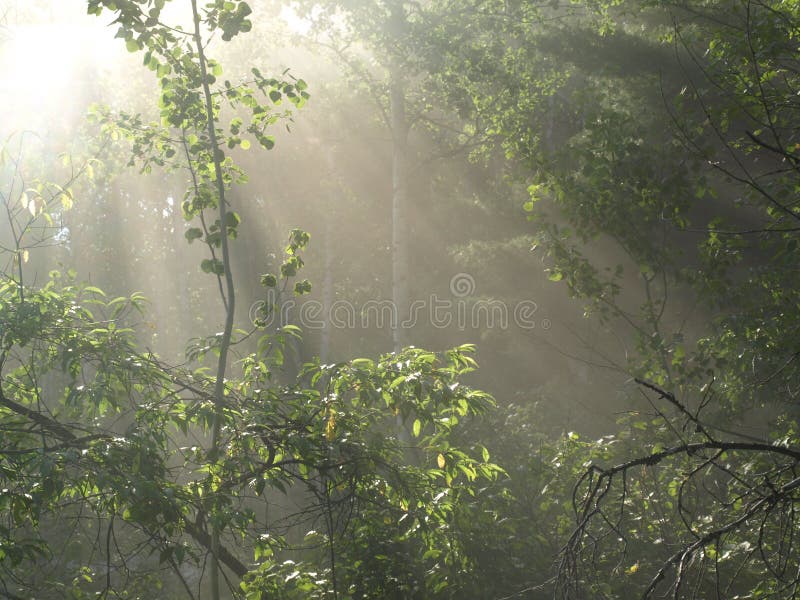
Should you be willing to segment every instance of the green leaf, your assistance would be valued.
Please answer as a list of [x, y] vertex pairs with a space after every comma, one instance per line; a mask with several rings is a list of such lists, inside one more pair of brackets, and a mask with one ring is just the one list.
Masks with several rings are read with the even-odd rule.
[[547, 278], [551, 281], [556, 282], [560, 281], [564, 278], [564, 274], [560, 271], [552, 271], [552, 269], [550, 273]]
[[86, 292], [100, 296], [105, 297], [106, 295], [101, 289], [94, 286], [88, 286], [84, 287], [84, 292]]
[[241, 220], [240, 216], [235, 211], [230, 211], [226, 213], [225, 222], [226, 228], [236, 228], [239, 224]]
[[189, 243], [192, 243], [196, 239], [203, 237], [203, 231], [199, 228], [190, 228], [184, 234]]
[[299, 296], [310, 293], [312, 288], [311, 284], [309, 280], [305, 279], [306, 280], [300, 281], [295, 283], [294, 288], [294, 294]]
[[445, 456], [441, 453], [440, 452], [437, 456], [437, 465], [440, 469], [444, 469], [446, 465], [446, 460]]
[[224, 274], [224, 264], [220, 260], [216, 259], [204, 259], [201, 263], [201, 270], [206, 273], [211, 273], [216, 275], [220, 275]]

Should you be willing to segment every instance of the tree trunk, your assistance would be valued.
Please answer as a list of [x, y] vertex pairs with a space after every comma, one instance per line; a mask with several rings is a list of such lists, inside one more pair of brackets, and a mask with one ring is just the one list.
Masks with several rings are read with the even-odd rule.
[[[211, 446], [208, 453], [213, 461], [219, 461], [221, 423], [223, 418], [224, 396], [224, 385], [227, 366], [227, 357], [231, 343], [235, 311], [235, 293], [228, 242], [227, 221], [227, 210], [221, 156], [218, 151], [212, 96], [207, 75], [207, 62], [205, 57], [200, 28], [201, 18], [197, 6], [197, 0], [191, 0], [194, 26], [194, 43], [196, 48], [201, 74], [210, 144], [213, 157], [218, 199], [218, 211], [220, 226], [221, 254], [224, 270], [225, 292], [221, 292], [225, 315], [225, 325], [219, 347], [219, 355], [214, 394], [215, 402]], [[220, 532], [216, 520], [212, 518], [210, 579], [210, 591], [212, 600], [220, 600], [220, 582], [219, 578], [220, 562]]]
[[[404, 84], [399, 61], [395, 56], [390, 67], [390, 116], [393, 151], [392, 174], [392, 299], [396, 314], [396, 320], [393, 326], [392, 337], [394, 352], [400, 351], [408, 339], [401, 324], [408, 319], [408, 154], [407, 148], [408, 126], [405, 108]], [[406, 17], [402, 1], [397, 1], [392, 4], [391, 21], [392, 32], [397, 40], [406, 26]]]
[[330, 336], [331, 332], [330, 313], [334, 295], [333, 290], [333, 239], [332, 210], [336, 205], [335, 194], [338, 188], [333, 184], [336, 180], [335, 165], [333, 149], [330, 145], [326, 153], [326, 159], [328, 171], [328, 183], [325, 201], [328, 206], [327, 214], [329, 215], [325, 220], [323, 235], [324, 273], [322, 287], [323, 322], [320, 340], [319, 358], [321, 363], [331, 362], [330, 355]]

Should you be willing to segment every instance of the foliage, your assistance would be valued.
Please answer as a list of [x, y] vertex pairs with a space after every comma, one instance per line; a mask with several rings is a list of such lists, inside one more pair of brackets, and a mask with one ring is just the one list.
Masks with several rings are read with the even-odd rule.
[[[346, 557], [354, 529], [372, 528], [375, 541], [384, 539], [390, 524], [411, 541], [456, 560], [458, 549], [441, 546], [452, 505], [430, 503], [433, 495], [471, 493], [478, 480], [495, 478], [498, 469], [481, 459], [471, 458], [447, 441], [459, 419], [488, 408], [487, 397], [455, 383], [471, 362], [468, 347], [441, 357], [417, 350], [375, 362], [365, 359], [334, 367], [308, 366], [303, 378], [319, 387], [281, 387], [271, 384], [276, 338], [262, 339], [264, 351], [246, 358], [241, 381], [232, 383], [227, 395], [224, 460], [212, 464], [201, 447], [183, 446], [174, 431], [209, 430], [213, 416], [209, 377], [168, 367], [136, 350], [131, 329], [121, 327], [126, 312], [141, 305], [141, 298], [104, 300], [99, 291], [67, 281], [65, 286], [56, 279], [19, 305], [16, 284], [3, 285], [3, 365], [18, 365], [3, 371], [3, 507], [8, 519], [3, 530], [4, 568], [14, 574], [45, 551], [53, 521], [76, 525], [76, 538], [91, 544], [91, 525], [81, 525], [88, 515], [75, 514], [76, 506], [95, 514], [96, 526], [106, 528], [116, 554], [130, 551], [116, 539], [136, 533], [160, 553], [160, 562], [177, 565], [194, 555], [187, 534], [204, 550], [206, 519], [217, 518], [229, 529], [243, 533], [267, 526], [255, 523], [255, 502], [270, 502], [264, 491], [300, 482], [315, 495], [304, 509], [304, 519], [335, 518], [334, 547]], [[419, 467], [406, 466], [398, 439], [388, 434], [395, 409], [419, 419]], [[264, 573], [273, 569], [271, 541], [254, 547]], [[225, 553], [222, 560], [239, 576], [246, 574], [248, 559]], [[121, 576], [112, 570], [113, 556], [108, 556], [107, 577], [113, 594]], [[428, 565], [438, 586], [449, 583], [435, 565]], [[339, 581], [346, 586], [351, 578], [343, 567]], [[215, 464], [210, 484], [201, 474]], [[246, 589], [260, 589], [255, 576]], [[374, 506], [376, 489], [385, 500]]]
[[[300, 228], [291, 231], [282, 263], [260, 277], [266, 298], [251, 330], [235, 329], [236, 288], [229, 245], [245, 231], [230, 194], [248, 175], [233, 161], [255, 141], [268, 150], [276, 144], [271, 128], [309, 100], [306, 83], [287, 74], [271, 78], [255, 68], [244, 82], [224, 81], [221, 64], [205, 54], [253, 28], [247, 2], [214, 0], [200, 9], [193, 0], [191, 29], [165, 24], [163, 0], [88, 0], [89, 13], [113, 12], [121, 40], [159, 80], [159, 121], [97, 107], [93, 117], [110, 140], [130, 143], [130, 163], [144, 174], [160, 168], [187, 176], [185, 239], [206, 246], [199, 267], [220, 290], [221, 313], [197, 315], [200, 323], [224, 322], [223, 328], [191, 333], [186, 365], [172, 366], [139, 345], [145, 304], [142, 295], [111, 298], [70, 271], [54, 271], [41, 286], [26, 275], [37, 249], [64, 242], [61, 215], [77, 201], [76, 186], [98, 163], [66, 160], [62, 184], [31, 180], [7, 146], [2, 155], [9, 182], [2, 196], [8, 226], [0, 282], [0, 562], [4, 594], [29, 597], [150, 597], [169, 579], [191, 597], [205, 559], [211, 557], [211, 594], [219, 594], [218, 564], [235, 594], [249, 598], [656, 597], [794, 597], [798, 585], [797, 498], [798, 243], [797, 3], [765, 0], [526, 2], [301, 2], [295, 7], [328, 35], [315, 40], [337, 54], [360, 84], [348, 84], [347, 95], [370, 96], [389, 127], [394, 108], [405, 110], [396, 142], [410, 130], [440, 157], [469, 152], [480, 174], [492, 174], [491, 193], [514, 201], [531, 228], [507, 244], [516, 250], [533, 238], [550, 280], [563, 285], [623, 348], [595, 347], [594, 362], [624, 375], [629, 406], [613, 432], [593, 438], [548, 430], [545, 390], [522, 391], [491, 415], [492, 398], [464, 384], [475, 364], [470, 344], [440, 354], [416, 349], [329, 365], [311, 359], [294, 374], [285, 369], [289, 344], [301, 334], [295, 326], [267, 327], [284, 293], [307, 294], [311, 283], [299, 278], [310, 236]], [[466, 244], [477, 262], [499, 247], [481, 238]], [[511, 349], [503, 359], [529, 366]]]
[[[307, 364], [294, 382], [280, 383], [285, 343], [301, 333], [292, 325], [259, 335], [255, 350], [230, 367], [227, 352], [257, 332], [233, 332], [234, 291], [228, 241], [235, 238], [240, 217], [228, 207], [225, 192], [245, 176], [221, 148], [247, 147], [245, 131], [270, 150], [274, 142], [264, 129], [280, 116], [255, 98], [261, 93], [275, 106], [286, 100], [299, 108], [309, 96], [304, 82], [266, 78], [255, 68], [252, 81], [211, 91], [222, 68], [206, 55], [201, 26], [227, 40], [251, 28], [245, 2], [214, 2], [201, 12], [192, 1], [194, 32], [161, 23], [165, 1], [129, 2], [90, 0], [89, 13], [113, 12], [128, 50], [144, 52], [144, 63], [159, 77], [161, 123], [144, 123], [139, 116], [96, 109], [104, 134], [131, 140], [131, 162], [147, 173], [154, 167], [185, 168], [190, 182], [182, 206], [185, 217], [199, 226], [187, 228], [187, 241], [202, 239], [210, 254], [199, 266], [218, 279], [226, 324], [224, 334], [198, 339], [190, 358], [200, 361], [209, 353], [217, 354], [217, 368], [168, 365], [137, 346], [135, 316], [145, 311], [141, 295], [109, 300], [99, 288], [80, 284], [75, 273], [52, 272], [49, 283], [38, 288], [24, 282], [25, 236], [17, 233], [0, 289], [0, 403], [2, 407], [2, 563], [5, 594], [60, 597], [70, 576], [77, 582], [69, 594], [130, 597], [148, 569], [170, 569], [185, 593], [194, 598], [189, 567], [212, 557], [211, 595], [218, 596], [217, 564], [234, 577], [232, 592], [252, 597], [317, 590], [325, 596], [352, 593], [381, 598], [383, 591], [371, 588], [392, 563], [394, 593], [454, 594], [470, 561], [449, 536], [457, 498], [474, 496], [478, 487], [502, 474], [484, 449], [469, 453], [454, 442], [459, 425], [492, 406], [492, 398], [459, 382], [475, 366], [470, 346], [439, 354], [413, 349], [371, 360], [359, 359], [336, 365]], [[278, 523], [257, 509], [271, 506], [279, 495], [296, 499], [299, 513], [285, 517], [295, 527], [324, 525], [319, 553], [311, 552], [303, 568], [290, 570], [277, 555], [287, 547]], [[9, 214], [30, 231], [50, 218], [37, 201], [12, 186], [3, 199]], [[279, 275], [264, 274], [261, 282], [268, 288], [288, 284], [303, 266], [301, 253], [310, 239], [306, 232], [294, 230]], [[413, 423], [413, 440], [400, 437], [394, 424], [398, 414]], [[233, 116], [227, 128], [220, 127], [224, 102], [249, 118]], [[33, 564], [58, 565], [38, 580], [27, 578]], [[62, 527], [72, 531], [69, 561], [54, 560], [65, 553]], [[59, 192], [41, 203], [46, 207], [66, 197], [65, 186], [44, 186]], [[310, 283], [295, 282], [294, 293], [307, 293]], [[388, 538], [391, 542], [382, 555], [371, 552]], [[421, 555], [417, 565], [406, 562], [410, 550]], [[159, 567], [139, 556], [156, 553]], [[101, 529], [106, 543], [94, 542]], [[265, 316], [276, 307], [264, 303]]]
[[443, 101], [435, 105], [458, 129], [457, 140], [484, 141], [473, 157], [486, 163], [503, 157], [505, 172], [529, 191], [523, 206], [538, 233], [535, 248], [547, 259], [550, 280], [563, 283], [602, 324], [634, 343], [623, 354], [596, 347], [597, 361], [637, 379], [639, 407], [621, 422], [619, 435], [584, 446], [589, 466], [572, 494], [577, 525], [562, 555], [556, 591], [564, 597], [629, 597], [631, 593], [654, 595], [670, 589], [676, 598], [743, 595], [791, 597], [797, 583], [794, 511], [796, 507], [796, 279], [797, 221], [795, 135], [797, 6], [793, 3], [738, 0], [729, 2], [578, 2], [553, 4], [494, 2], [470, 3], [455, 11], [448, 1], [410, 7], [405, 39], [388, 50], [418, 62], [426, 97]]
[[[796, 222], [794, 138], [796, 5], [788, 2], [582, 3], [583, 11], [542, 10], [536, 20], [548, 28], [518, 28], [477, 9], [469, 17], [474, 25], [465, 45], [484, 60], [481, 30], [509, 41], [495, 51], [490, 68], [463, 61], [463, 49], [449, 57], [462, 87], [472, 91], [472, 110], [485, 117], [531, 195], [525, 206], [539, 232], [538, 246], [550, 260], [550, 280], [561, 282], [610, 328], [630, 331], [636, 348], [620, 360], [605, 348], [596, 349], [601, 362], [636, 377], [646, 408], [622, 422], [621, 436], [608, 455], [590, 466], [572, 493], [577, 526], [562, 555], [557, 591], [561, 597], [628, 597], [634, 592], [648, 597], [669, 591], [674, 597], [791, 596], [796, 585], [797, 548], [793, 543], [797, 454], [793, 401], [796, 385]], [[516, 84], [512, 103], [495, 112], [493, 100], [510, 76]], [[706, 324], [686, 324], [690, 305], [701, 306]], [[523, 17], [525, 8], [505, 6], [498, 12]], [[513, 55], [520, 47], [532, 58], [522, 62]], [[644, 67], [649, 59], [659, 65], [659, 72]]]

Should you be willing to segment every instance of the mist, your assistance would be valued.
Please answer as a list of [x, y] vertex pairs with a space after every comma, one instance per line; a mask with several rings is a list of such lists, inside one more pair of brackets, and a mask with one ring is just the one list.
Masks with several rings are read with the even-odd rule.
[[[225, 205], [236, 216], [222, 228], [231, 252], [213, 240], [216, 201], [196, 212], [193, 205], [219, 178], [184, 166], [198, 142], [171, 112], [169, 78], [185, 67], [178, 50], [150, 63], [168, 42], [132, 37], [117, 4], [106, 2], [100, 18], [86, 14], [86, 3], [0, 1], [2, 191], [8, 219], [0, 219], [0, 264], [13, 288], [41, 288], [53, 277], [106, 298], [147, 298], [125, 315], [138, 352], [174, 379], [170, 398], [213, 396], [207, 375], [217, 369], [215, 416], [185, 426], [170, 443], [193, 459], [164, 458], [180, 486], [201, 485], [201, 447], [214, 459], [263, 439], [270, 465], [302, 452], [268, 438], [279, 420], [297, 437], [312, 427], [282, 406], [263, 422], [219, 427], [223, 395], [288, 404], [304, 396], [322, 445], [350, 441], [335, 429], [351, 417], [330, 407], [336, 402], [370, 393], [388, 403], [364, 440], [396, 436], [397, 472], [447, 470], [450, 444], [498, 463], [478, 490], [472, 462], [461, 469], [469, 499], [433, 529], [457, 531], [460, 564], [433, 545], [392, 593], [358, 577], [385, 568], [387, 581], [402, 571], [426, 525], [394, 535], [359, 525], [362, 545], [337, 552], [337, 541], [350, 539], [349, 519], [373, 511], [350, 499], [330, 508], [346, 487], [322, 468], [291, 466], [264, 495], [266, 472], [231, 479], [261, 490], [241, 499], [262, 537], [251, 539], [247, 524], [221, 535], [242, 561], [220, 562], [220, 532], [203, 508], [183, 510], [179, 534], [200, 544], [185, 565], [161, 548], [167, 588], [206, 598], [205, 561], [267, 597], [267, 565], [319, 561], [319, 597], [475, 598], [616, 597], [649, 588], [636, 571], [670, 563], [670, 551], [718, 548], [729, 529], [707, 534], [688, 517], [740, 509], [725, 495], [748, 465], [723, 466], [722, 453], [780, 438], [794, 449], [795, 354], [786, 349], [790, 314], [793, 241], [797, 205], [787, 199], [796, 164], [794, 138], [776, 96], [785, 91], [762, 92], [764, 109], [724, 104], [738, 89], [711, 54], [736, 47], [733, 41], [708, 49], [700, 32], [720, 25], [691, 12], [650, 6], [639, 18], [624, 7], [521, 3], [457, 8], [436, 2], [232, 2], [206, 6], [208, 68], [219, 110], [210, 117], [225, 145]], [[493, 406], [440, 416], [433, 407], [403, 412], [390, 396], [400, 380], [366, 383], [357, 365], [372, 364], [380, 376], [415, 363], [403, 352], [473, 351], [477, 362], [457, 362], [435, 374], [455, 379], [430, 388], [483, 390]], [[580, 488], [642, 464], [641, 480], [620, 492], [620, 512], [635, 520], [630, 498], [663, 499], [659, 539], [666, 543], [637, 561], [626, 547], [644, 544], [622, 515], [592, 539], [590, 504], [612, 500]], [[152, 23], [130, 25], [137, 33], [165, 22], [195, 61], [190, 3], [170, 2]], [[230, 89], [275, 77], [268, 126], [247, 128], [251, 105]], [[407, 498], [395, 500], [382, 458], [368, 464], [389, 481], [359, 489], [415, 513]], [[580, 576], [581, 538], [601, 555], [585, 582]], [[121, 439], [133, 430], [134, 416], [105, 421], [95, 418]], [[704, 496], [695, 461], [720, 468]], [[487, 577], [501, 563], [512, 574], [496, 595]], [[445, 423], [451, 440], [411, 444]], [[743, 591], [766, 564], [732, 577]], [[138, 518], [112, 512], [98, 517], [98, 527]], [[677, 454], [690, 466], [646, 471]], [[419, 511], [446, 497], [419, 490]], [[699, 498], [675, 508], [676, 487]], [[711, 566], [693, 563], [709, 591]], [[627, 574], [613, 594], [606, 572]], [[348, 446], [325, 458], [348, 465]], [[687, 529], [676, 538], [667, 529], [681, 518]], [[595, 464], [624, 464], [618, 471], [591, 471]], [[222, 15], [240, 24], [231, 41]], [[481, 521], [497, 538], [478, 542]], [[447, 475], [447, 503], [460, 493]], [[543, 518], [555, 523], [546, 535], [536, 533]], [[54, 203], [46, 211], [30, 199], [42, 197]], [[786, 503], [793, 489], [774, 486]], [[683, 534], [709, 543], [683, 545]], [[776, 401], [773, 385], [792, 399]], [[685, 575], [674, 574], [676, 597]], [[794, 548], [780, 560], [797, 561]]]

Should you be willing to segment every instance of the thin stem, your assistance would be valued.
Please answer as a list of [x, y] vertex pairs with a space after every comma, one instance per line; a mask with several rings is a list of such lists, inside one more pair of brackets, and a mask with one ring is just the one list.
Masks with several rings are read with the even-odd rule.
[[[221, 424], [224, 404], [224, 387], [228, 352], [231, 341], [235, 310], [235, 293], [230, 260], [226, 222], [227, 210], [221, 160], [221, 151], [218, 147], [215, 127], [213, 102], [207, 74], [207, 63], [204, 51], [200, 27], [201, 20], [197, 7], [197, 0], [191, 0], [194, 26], [194, 41], [197, 49], [206, 109], [207, 125], [213, 158], [217, 188], [222, 258], [227, 294], [221, 294], [226, 314], [225, 324], [220, 345], [214, 396], [215, 400], [215, 408], [210, 455], [211, 459], [217, 461], [219, 453]], [[216, 520], [211, 518], [211, 547], [212, 561], [210, 574], [211, 578], [211, 592], [212, 600], [220, 600], [219, 565], [220, 533]]]

